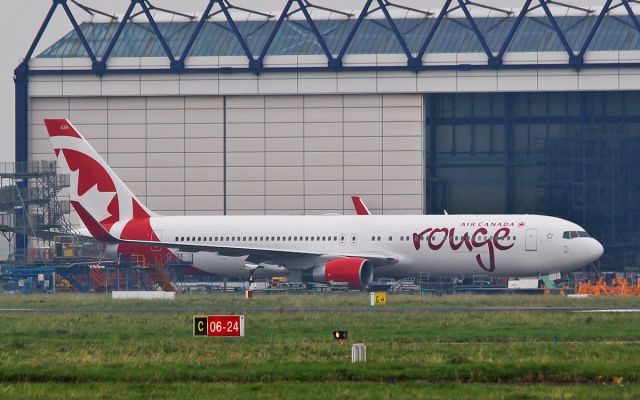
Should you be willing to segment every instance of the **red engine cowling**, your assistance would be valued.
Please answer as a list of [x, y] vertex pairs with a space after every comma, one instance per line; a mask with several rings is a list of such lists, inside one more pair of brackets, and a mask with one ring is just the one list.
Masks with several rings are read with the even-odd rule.
[[342, 282], [347, 282], [351, 288], [358, 289], [366, 288], [371, 282], [373, 278], [373, 268], [369, 260], [362, 258], [341, 258], [328, 261], [324, 266], [316, 267], [312, 269], [312, 281], [319, 283]]

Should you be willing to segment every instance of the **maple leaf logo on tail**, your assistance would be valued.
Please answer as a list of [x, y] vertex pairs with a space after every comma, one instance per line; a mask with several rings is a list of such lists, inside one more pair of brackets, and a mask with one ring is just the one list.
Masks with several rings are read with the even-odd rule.
[[[78, 204], [115, 237], [119, 237], [124, 225], [116, 223], [129, 221], [142, 214], [148, 217], [152, 215], [150, 211], [142, 206], [129, 189], [74, 126], [67, 119], [45, 119], [45, 124], [55, 152], [61, 172], [70, 175], [70, 197], [73, 205]], [[139, 206], [144, 212], [140, 214], [139, 209], [133, 210]]]

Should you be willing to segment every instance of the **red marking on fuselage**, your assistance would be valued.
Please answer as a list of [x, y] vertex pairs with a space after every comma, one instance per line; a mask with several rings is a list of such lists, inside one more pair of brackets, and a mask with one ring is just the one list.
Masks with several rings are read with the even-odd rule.
[[[150, 216], [134, 197], [132, 200], [133, 218], [126, 223], [121, 233], [120, 238], [124, 240], [132, 240], [156, 242], [160, 242], [160, 238], [156, 234], [151, 225]], [[148, 263], [161, 264], [167, 261], [174, 261], [178, 259], [166, 247], [161, 247], [155, 248], [153, 247], [121, 243], [118, 247], [118, 253], [131, 255], [136, 254], [144, 256]]]
[[[447, 235], [449, 238], [449, 247], [453, 250], [459, 250], [464, 244], [469, 252], [486, 247], [489, 254], [489, 264], [485, 265], [481, 254], [477, 254], [475, 258], [479, 266], [486, 271], [491, 272], [495, 271], [495, 250], [503, 251], [512, 248], [515, 244], [504, 245], [499, 242], [510, 235], [510, 229], [504, 227], [497, 230], [493, 236], [480, 241], [477, 238], [489, 234], [486, 228], [478, 228], [471, 236], [466, 232], [460, 237], [460, 241], [456, 243], [454, 239], [455, 237], [455, 228], [428, 228], [418, 233], [413, 233], [413, 243], [416, 250], [420, 250], [422, 238], [427, 234], [429, 234], [426, 241], [430, 249], [434, 251], [439, 251], [447, 241]], [[433, 238], [440, 233], [444, 233], [444, 237], [440, 242]]]
[[48, 133], [50, 137], [61, 136], [73, 137], [78, 138], [82, 138], [78, 133], [68, 121], [64, 119], [45, 119], [44, 121], [47, 128]]

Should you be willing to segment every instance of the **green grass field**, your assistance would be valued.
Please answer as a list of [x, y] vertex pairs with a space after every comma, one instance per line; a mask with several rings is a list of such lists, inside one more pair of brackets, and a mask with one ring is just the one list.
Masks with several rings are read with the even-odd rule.
[[[367, 307], [368, 294], [322, 294], [308, 295], [257, 295], [250, 303], [238, 295], [179, 295], [174, 302], [114, 302], [104, 294], [0, 295], [0, 308], [31, 308], [63, 311], [21, 313], [0, 311], [0, 398], [20, 399], [45, 398], [302, 398], [310, 399], [403, 398], [535, 399], [540, 398], [575, 399], [591, 398], [632, 399], [640, 397], [640, 313], [481, 312], [425, 312], [430, 307], [500, 307], [523, 306], [546, 307], [639, 307], [638, 298], [602, 298], [574, 299], [534, 296], [390, 296], [388, 307], [403, 311], [383, 313], [353, 312], [349, 307]], [[246, 338], [197, 338], [192, 336], [192, 310], [209, 308], [246, 315]], [[351, 343], [363, 342], [367, 344], [368, 363], [351, 364], [349, 343], [341, 346], [330, 337], [335, 329], [349, 330]], [[333, 312], [286, 312], [290, 308], [301, 309], [313, 307], [331, 307]]]

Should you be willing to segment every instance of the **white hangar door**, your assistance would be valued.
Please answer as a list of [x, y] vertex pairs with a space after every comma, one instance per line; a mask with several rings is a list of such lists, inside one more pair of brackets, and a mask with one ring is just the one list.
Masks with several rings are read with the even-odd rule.
[[43, 118], [69, 118], [139, 198], [151, 209], [163, 215], [206, 214], [295, 214], [353, 213], [350, 195], [363, 195], [369, 208], [376, 214], [421, 214], [423, 202], [423, 96], [416, 94], [362, 94], [358, 95], [132, 96], [61, 97], [31, 97], [30, 102], [30, 156], [32, 160], [55, 159], [44, 125]]

